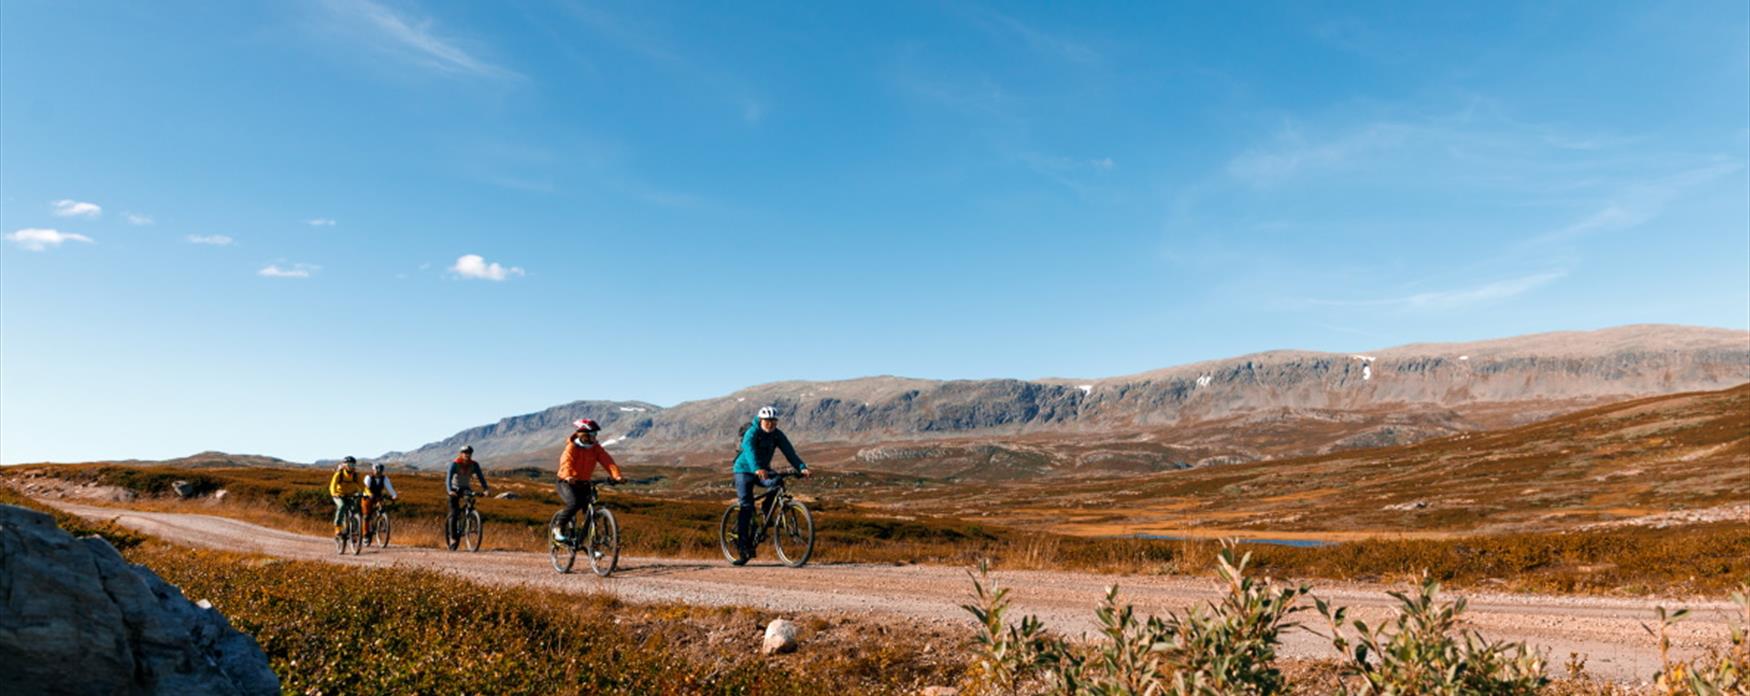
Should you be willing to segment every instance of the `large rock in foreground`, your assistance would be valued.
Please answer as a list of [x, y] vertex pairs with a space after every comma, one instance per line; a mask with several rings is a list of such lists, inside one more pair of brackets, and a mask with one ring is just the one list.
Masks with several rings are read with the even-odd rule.
[[278, 694], [280, 682], [254, 639], [233, 629], [218, 611], [192, 603], [179, 590], [146, 568], [128, 563], [111, 545], [96, 536], [77, 539], [60, 529], [49, 515], [14, 506], [0, 505], [0, 681], [9, 693], [83, 694]]

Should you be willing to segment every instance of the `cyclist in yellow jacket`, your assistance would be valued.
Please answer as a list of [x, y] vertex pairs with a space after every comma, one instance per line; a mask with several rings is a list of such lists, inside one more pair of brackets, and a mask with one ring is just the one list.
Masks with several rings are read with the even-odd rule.
[[329, 485], [329, 492], [336, 508], [333, 522], [336, 536], [341, 536], [346, 506], [345, 497], [347, 493], [346, 484], [350, 483], [355, 491], [359, 491], [363, 489], [359, 474], [356, 470], [356, 459], [352, 456], [346, 456], [337, 466]]

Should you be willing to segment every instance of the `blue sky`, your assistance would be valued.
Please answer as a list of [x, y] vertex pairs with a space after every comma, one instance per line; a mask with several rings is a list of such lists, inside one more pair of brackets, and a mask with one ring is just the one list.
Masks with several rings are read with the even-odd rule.
[[0, 462], [177, 456], [208, 448], [310, 459], [410, 447], [465, 427], [579, 398], [644, 399], [665, 405], [786, 378], [1107, 376], [1272, 348], [1347, 350], [1642, 322], [1750, 326], [1750, 11], [1744, 3], [1359, 3], [935, 4], [269, 2], [265, 3], [74, 3], [21, 0], [0, 5]]

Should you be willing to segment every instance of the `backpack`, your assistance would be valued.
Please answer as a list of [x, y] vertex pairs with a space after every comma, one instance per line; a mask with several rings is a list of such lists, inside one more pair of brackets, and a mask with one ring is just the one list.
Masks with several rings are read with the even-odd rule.
[[735, 450], [738, 454], [742, 449], [742, 444], [745, 440], [745, 436], [748, 430], [752, 426], [752, 422], [743, 422], [737, 433]]

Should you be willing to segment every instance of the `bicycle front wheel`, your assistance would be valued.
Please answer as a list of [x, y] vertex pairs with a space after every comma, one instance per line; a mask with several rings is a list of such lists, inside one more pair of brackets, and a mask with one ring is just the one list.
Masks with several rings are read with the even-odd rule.
[[482, 522], [481, 518], [477, 511], [469, 511], [464, 522], [463, 539], [469, 551], [479, 551], [483, 535]]
[[593, 523], [589, 531], [588, 547], [592, 570], [599, 576], [606, 577], [612, 574], [617, 567], [619, 555], [619, 539], [617, 523], [611, 511], [605, 508], [596, 508]]
[[[561, 520], [559, 512], [554, 514], [545, 533], [548, 537], [551, 562], [556, 571], [562, 574], [569, 573], [574, 564], [577, 551], [575, 536], [574, 514], [571, 518]], [[559, 529], [566, 541], [562, 542], [552, 538], [552, 530], [555, 528]]]
[[780, 560], [788, 566], [793, 568], [805, 565], [811, 556], [814, 546], [815, 537], [811, 514], [803, 503], [791, 499], [778, 515], [773, 541], [775, 550]]
[[738, 505], [731, 504], [725, 511], [722, 517], [719, 536], [720, 542], [720, 550], [727, 561], [734, 562], [740, 558], [736, 543], [737, 537], [736, 528], [737, 516], [739, 509]]
[[389, 547], [391, 532], [391, 525], [389, 517], [385, 512], [381, 512], [375, 515], [375, 520], [373, 524], [373, 537], [377, 545], [381, 548], [385, 549]]
[[355, 512], [347, 516], [345, 534], [351, 545], [352, 553], [357, 556], [362, 553], [363, 543], [361, 526], [362, 524], [360, 516]]

